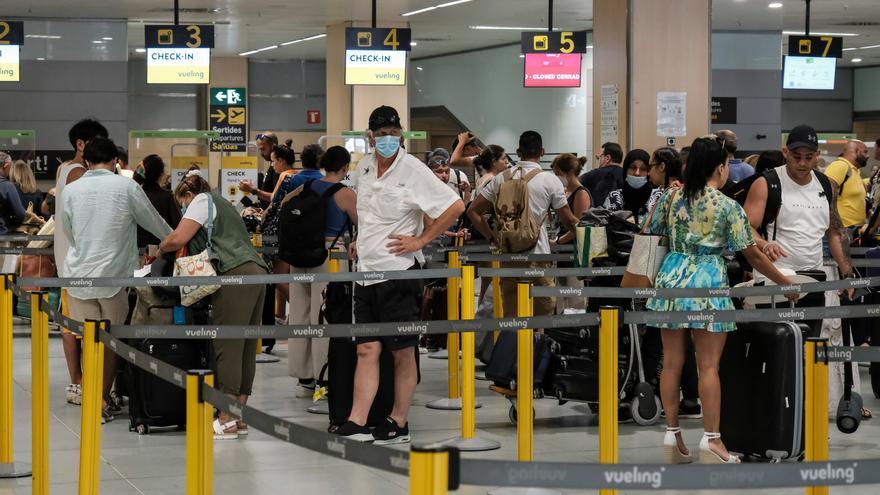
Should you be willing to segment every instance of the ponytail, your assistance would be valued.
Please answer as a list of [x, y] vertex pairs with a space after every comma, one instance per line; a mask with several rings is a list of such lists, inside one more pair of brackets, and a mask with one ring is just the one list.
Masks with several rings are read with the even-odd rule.
[[505, 150], [501, 147], [493, 144], [486, 147], [479, 155], [474, 158], [473, 162], [476, 168], [484, 173], [488, 173], [496, 160], [500, 160], [505, 154]]
[[685, 172], [683, 193], [688, 201], [692, 203], [701, 192], [706, 188], [708, 181], [714, 174], [716, 169], [725, 163], [728, 157], [727, 152], [721, 142], [711, 137], [695, 139], [690, 148]]

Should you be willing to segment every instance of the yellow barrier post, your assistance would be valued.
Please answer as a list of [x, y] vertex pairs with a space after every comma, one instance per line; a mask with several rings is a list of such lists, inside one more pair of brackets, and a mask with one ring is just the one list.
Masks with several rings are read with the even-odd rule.
[[[475, 332], [461, 332], [462, 364], [461, 381], [462, 386], [461, 403], [461, 436], [444, 442], [444, 445], [451, 446], [461, 451], [486, 451], [500, 448], [500, 442], [476, 437], [475, 418], [475, 411], [479, 406], [475, 400]], [[473, 320], [475, 316], [474, 304], [475, 300], [475, 270], [473, 265], [462, 266], [461, 320]]]
[[99, 490], [100, 470], [100, 450], [101, 420], [103, 403], [102, 390], [103, 379], [104, 345], [100, 342], [98, 332], [106, 330], [108, 321], [85, 320], [84, 325], [84, 335], [82, 340], [83, 382], [83, 397], [81, 409], [81, 434], [79, 480], [79, 495], [97, 495]]
[[[599, 455], [601, 464], [616, 464], [618, 460], [618, 336], [620, 313], [620, 308], [604, 306], [600, 310], [599, 349]], [[608, 489], [601, 489], [599, 495], [615, 495], [618, 490]]]
[[[534, 388], [533, 379], [534, 329], [520, 329], [517, 335], [517, 375], [516, 388], [517, 432], [518, 460], [522, 462], [532, 462], [533, 419], [533, 398]], [[526, 283], [519, 283], [517, 287], [517, 317], [533, 317], [533, 300], [530, 293], [532, 284]]]
[[[493, 314], [494, 318], [499, 319], [504, 317], [503, 298], [500, 280], [500, 277], [494, 276], [496, 277], [492, 277], [493, 303]], [[501, 261], [492, 261], [492, 269], [501, 269]], [[493, 332], [493, 342], [497, 342], [500, 333], [500, 329]]]
[[13, 372], [13, 325], [12, 318], [13, 308], [12, 285], [14, 281], [14, 276], [10, 274], [3, 274], [0, 296], [0, 478], [14, 478], [31, 476], [28, 465], [14, 462], [14, 444], [13, 425], [14, 411]]
[[[461, 410], [460, 365], [459, 350], [460, 346], [459, 333], [451, 333], [447, 334], [448, 384], [448, 391], [447, 398], [439, 399], [426, 403], [427, 408], [440, 410]], [[447, 321], [459, 321], [460, 286], [461, 280], [460, 276], [447, 277]], [[461, 269], [459, 253], [456, 249], [447, 252], [447, 269]], [[442, 359], [442, 353], [437, 356], [429, 355], [429, 358]]]
[[203, 383], [213, 382], [211, 372], [206, 370], [189, 370], [186, 381], [186, 404], [187, 426], [186, 432], [187, 464], [187, 495], [208, 495], [212, 494], [213, 478], [213, 433], [211, 425], [213, 418], [213, 408], [203, 400], [202, 389]]
[[[809, 338], [806, 343], [804, 360], [805, 358], [805, 462], [812, 462], [827, 461], [829, 457], [828, 433], [828, 366], [825, 360], [820, 361], [816, 359], [817, 350], [827, 350], [827, 339], [815, 338]], [[830, 489], [826, 486], [813, 486], [804, 488], [806, 495], [828, 495]], [[852, 363], [843, 363], [848, 367]]]
[[[409, 471], [409, 491], [410, 495], [446, 495], [450, 487], [450, 452], [442, 445], [435, 444], [433, 445], [419, 446], [413, 445], [410, 450]], [[458, 488], [454, 485], [452, 489]]]
[[30, 294], [31, 314], [31, 332], [32, 420], [32, 495], [49, 495], [49, 378], [48, 341], [48, 315], [40, 309], [40, 302], [47, 300], [44, 291], [38, 291]]

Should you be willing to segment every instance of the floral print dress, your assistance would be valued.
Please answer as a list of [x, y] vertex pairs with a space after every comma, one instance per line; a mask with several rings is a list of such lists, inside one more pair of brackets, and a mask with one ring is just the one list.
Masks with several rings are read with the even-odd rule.
[[[659, 288], [727, 288], [728, 284], [725, 262], [721, 255], [723, 250], [740, 251], [755, 243], [748, 220], [741, 206], [714, 188], [706, 187], [690, 205], [680, 189], [668, 189], [658, 202], [656, 209], [649, 222], [647, 233], [668, 236], [670, 249], [658, 272], [654, 287]], [[647, 301], [647, 309], [658, 311], [734, 310], [732, 300], [728, 297], [682, 298], [676, 299], [652, 298]], [[712, 332], [726, 332], [736, 330], [735, 322], [719, 323], [703, 322], [659, 324], [660, 328], [677, 329], [683, 328], [702, 329]]]

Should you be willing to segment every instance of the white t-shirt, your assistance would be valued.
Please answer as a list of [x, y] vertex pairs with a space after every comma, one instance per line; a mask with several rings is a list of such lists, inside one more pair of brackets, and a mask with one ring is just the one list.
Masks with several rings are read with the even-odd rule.
[[[535, 221], [541, 226], [539, 238], [535, 248], [529, 253], [540, 254], [551, 254], [547, 232], [544, 226], [550, 209], [556, 210], [567, 206], [565, 191], [560, 180], [551, 172], [541, 172], [529, 181], [528, 186], [530, 211]], [[501, 185], [504, 181], [504, 173], [499, 173], [482, 188], [480, 194], [491, 203], [495, 203]], [[514, 177], [518, 177], [516, 168], [522, 167], [524, 175], [533, 170], [542, 168], [538, 163], [521, 161], [511, 169], [514, 173]]]
[[423, 259], [421, 252], [397, 256], [390, 253], [386, 245], [391, 241], [390, 235], [417, 236], [423, 231], [423, 215], [437, 219], [460, 198], [431, 172], [422, 162], [401, 149], [396, 159], [380, 179], [377, 175], [377, 162], [374, 154], [365, 155], [348, 180], [350, 187], [357, 191], [358, 232], [357, 246], [359, 271], [378, 271], [405, 270], [411, 267], [417, 259]]
[[463, 195], [461, 189], [461, 185], [464, 184], [470, 185], [469, 179], [465, 173], [459, 170], [452, 168], [449, 173], [449, 178], [447, 185], [466, 202], [470, 202], [473, 191], [469, 190], [467, 195]]
[[81, 163], [69, 162], [62, 165], [56, 182], [55, 193], [56, 200], [55, 225], [53, 248], [55, 257], [56, 268], [59, 274], [63, 274], [65, 261], [70, 245], [68, 238], [64, 234], [64, 215], [60, 214], [63, 207], [62, 194], [67, 184], [68, 177], [71, 172], [78, 168], [86, 169]]
[[[208, 222], [208, 201], [209, 195], [206, 193], [201, 193], [196, 195], [187, 208], [182, 218], [192, 220], [203, 226]], [[217, 212], [216, 204], [213, 209], [212, 219], [216, 218]]]
[[830, 225], [829, 204], [821, 184], [814, 174], [810, 174], [811, 182], [803, 186], [796, 183], [789, 176], [784, 165], [775, 169], [780, 180], [782, 203], [776, 221], [767, 225], [767, 240], [777, 242], [788, 255], [779, 259], [773, 264], [778, 268], [784, 268], [796, 271], [805, 270], [821, 270], [823, 260], [823, 240]]

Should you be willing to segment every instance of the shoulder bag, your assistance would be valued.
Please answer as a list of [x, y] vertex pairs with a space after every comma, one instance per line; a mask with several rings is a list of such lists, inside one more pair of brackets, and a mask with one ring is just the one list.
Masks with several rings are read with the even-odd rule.
[[[650, 224], [651, 217], [656, 209], [656, 205], [649, 215], [641, 232], [634, 236], [632, 249], [620, 287], [633, 288], [649, 288], [654, 286], [654, 281], [661, 265], [668, 252], [669, 241], [667, 236], [653, 235], [644, 233]], [[666, 217], [667, 229], [671, 228], [671, 210], [679, 190], [675, 189], [667, 205]]]
[[[212, 196], [208, 192], [208, 221], [206, 226], [207, 234], [207, 240], [206, 249], [195, 255], [180, 257], [175, 260], [173, 276], [178, 277], [209, 276], [216, 276], [217, 272], [212, 262], [212, 237], [214, 220], [213, 215], [214, 205]], [[220, 285], [195, 285], [193, 286], [180, 286], [181, 306], [189, 307], [220, 289]]]

